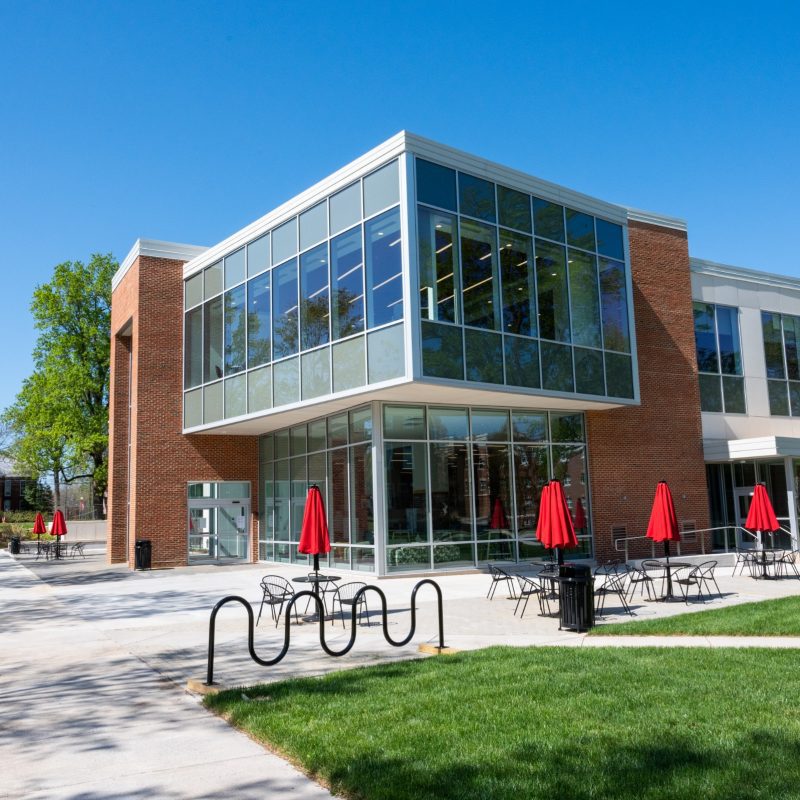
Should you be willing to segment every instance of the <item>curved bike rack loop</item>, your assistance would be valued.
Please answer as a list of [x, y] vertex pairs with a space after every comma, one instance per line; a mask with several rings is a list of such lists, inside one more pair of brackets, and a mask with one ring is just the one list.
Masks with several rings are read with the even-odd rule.
[[411, 620], [410, 631], [406, 637], [396, 641], [390, 635], [388, 629], [388, 609], [386, 596], [381, 589], [373, 585], [367, 585], [354, 594], [351, 612], [351, 629], [349, 641], [341, 650], [333, 650], [325, 641], [325, 608], [321, 598], [312, 591], [306, 590], [294, 594], [287, 604], [285, 612], [284, 641], [282, 648], [276, 657], [271, 659], [263, 659], [256, 653], [254, 643], [254, 613], [251, 604], [241, 596], [232, 595], [224, 598], [215, 605], [210, 615], [207, 672], [206, 686], [213, 686], [216, 617], [221, 608], [231, 602], [241, 603], [246, 609], [248, 617], [248, 650], [251, 657], [258, 664], [266, 667], [275, 665], [285, 657], [289, 649], [291, 633], [290, 622], [292, 608], [302, 597], [308, 597], [314, 600], [319, 618], [319, 635], [321, 648], [331, 657], [340, 657], [348, 653], [354, 645], [357, 631], [357, 609], [360, 599], [369, 591], [377, 593], [381, 599], [382, 609], [382, 629], [384, 637], [389, 644], [396, 647], [405, 646], [413, 637], [416, 630], [416, 596], [419, 589], [426, 584], [433, 586], [437, 595], [438, 614], [439, 650], [445, 650], [443, 630], [443, 610], [442, 593], [438, 584], [431, 579], [423, 579], [413, 587], [411, 595]]

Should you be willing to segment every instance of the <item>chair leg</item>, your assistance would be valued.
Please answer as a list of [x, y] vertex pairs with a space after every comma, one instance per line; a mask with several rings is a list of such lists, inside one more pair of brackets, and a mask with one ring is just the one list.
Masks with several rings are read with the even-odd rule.
[[493, 577], [492, 581], [487, 598], [491, 600], [493, 599], [493, 596], [496, 589], [497, 583], [497, 582]]
[[362, 594], [362, 599], [363, 601], [365, 614], [367, 621], [367, 626], [370, 627], [371, 625], [369, 614], [368, 604], [366, 600], [366, 596]]
[[262, 599], [259, 611], [258, 617], [256, 622], [256, 626], [258, 626], [262, 612], [264, 603], [264, 599], [262, 596]]
[[525, 599], [520, 616], [521, 620], [524, 616], [524, 613], [526, 609], [530, 597], [530, 593], [524, 592], [521, 591], [520, 600], [522, 600], [523, 594]]
[[523, 595], [522, 592], [521, 592], [516, 604], [514, 614], [516, 616], [517, 611], [519, 608], [519, 606], [523, 599]]
[[507, 584], [508, 582], [510, 593], [511, 599], [516, 599], [516, 595], [514, 582], [513, 579], [506, 579]]

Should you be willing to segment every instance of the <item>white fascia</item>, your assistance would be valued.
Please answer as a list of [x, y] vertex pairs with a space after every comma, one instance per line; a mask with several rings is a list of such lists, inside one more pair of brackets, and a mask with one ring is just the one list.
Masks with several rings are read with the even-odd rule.
[[722, 279], [739, 281], [756, 284], [760, 286], [769, 286], [780, 289], [786, 289], [800, 291], [800, 279], [773, 273], [764, 272], [748, 268], [732, 266], [698, 258], [690, 257], [690, 267], [692, 272]]
[[687, 225], [686, 221], [680, 218], [663, 215], [653, 212], [627, 207], [626, 209], [628, 221], [639, 222], [672, 229], [684, 232], [687, 232]]
[[141, 256], [183, 261], [189, 261], [199, 256], [206, 251], [207, 247], [149, 239], [136, 239], [136, 241], [112, 278], [112, 291], [116, 288], [137, 258]]

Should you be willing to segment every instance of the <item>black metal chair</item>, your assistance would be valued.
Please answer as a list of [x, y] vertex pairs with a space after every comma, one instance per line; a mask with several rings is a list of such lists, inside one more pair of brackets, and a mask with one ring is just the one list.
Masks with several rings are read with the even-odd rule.
[[621, 564], [610, 568], [597, 568], [594, 574], [603, 578], [602, 582], [596, 581], [594, 594], [599, 600], [596, 610], [596, 616], [603, 616], [606, 598], [610, 594], [618, 595], [623, 611], [631, 616], [634, 615], [627, 601], [628, 588], [627, 583], [629, 572], [627, 565]]
[[84, 542], [76, 542], [72, 544], [69, 553], [71, 557], [75, 558], [79, 555], [85, 559], [86, 557], [84, 550]]
[[[325, 596], [335, 594], [336, 590], [336, 582], [328, 579], [316, 581], [310, 584], [313, 592], [316, 585], [316, 591], [323, 603], [323, 608], [324, 616], [328, 616], [328, 604]], [[307, 577], [316, 579], [319, 573], [313, 572], [309, 572]], [[311, 598], [309, 598], [306, 604], [304, 614], [307, 613], [311, 602]], [[314, 613], [318, 613], [315, 607]]]
[[743, 573], [746, 566], [750, 571], [752, 577], [754, 565], [756, 564], [756, 558], [753, 551], [741, 548], [736, 548], [736, 559], [731, 576], [735, 578], [737, 567], [740, 571], [740, 575]]
[[689, 593], [693, 585], [697, 590], [697, 599], [704, 603], [704, 589], [705, 595], [709, 600], [711, 595], [710, 586], [712, 582], [716, 588], [717, 594], [722, 596], [715, 579], [714, 574], [717, 562], [712, 560], [700, 564], [687, 571], [679, 571], [677, 577], [673, 578], [673, 582], [679, 585], [684, 596], [684, 600], [688, 605], [689, 599]]
[[550, 614], [549, 603], [547, 596], [547, 591], [542, 584], [529, 577], [521, 575], [515, 575], [519, 585], [519, 596], [515, 607], [514, 616], [522, 603], [522, 610], [520, 614], [521, 619], [523, 616], [529, 600], [532, 596], [537, 596], [540, 607], [540, 611], [543, 615], [545, 606]]
[[366, 613], [367, 625], [370, 626], [369, 613], [365, 594], [356, 599], [357, 592], [368, 585], [363, 582], [350, 582], [337, 587], [333, 595], [331, 607], [332, 623], [334, 625], [336, 603], [339, 603], [341, 616], [343, 627], [345, 627], [344, 607], [358, 608], [359, 619], [362, 613]]
[[642, 598], [646, 589], [648, 601], [657, 599], [654, 580], [661, 579], [661, 593], [663, 596], [664, 588], [664, 583], [666, 576], [666, 570], [664, 566], [661, 562], [654, 560], [643, 560], [639, 567], [630, 566], [628, 576], [628, 585], [629, 595], [626, 599], [629, 601], [634, 598], [637, 585], [639, 586], [640, 592]]
[[781, 576], [785, 573], [788, 577], [789, 569], [793, 571], [796, 577], [800, 578], [800, 572], [798, 569], [798, 562], [800, 559], [800, 551], [793, 550], [785, 553], [782, 557], [779, 558], [776, 565], [778, 572]]
[[[273, 619], [277, 628], [283, 607], [294, 595], [294, 591], [292, 586], [285, 578], [275, 575], [266, 575], [262, 580], [260, 584], [262, 591], [262, 599], [256, 624], [259, 624], [264, 605], [268, 605]], [[299, 619], [296, 605], [295, 612], [296, 622]]]
[[493, 599], [498, 583], [505, 582], [509, 585], [510, 597], [507, 599], [516, 599], [514, 584], [514, 576], [503, 569], [489, 563], [488, 567], [491, 577], [491, 584], [487, 596], [488, 599]]

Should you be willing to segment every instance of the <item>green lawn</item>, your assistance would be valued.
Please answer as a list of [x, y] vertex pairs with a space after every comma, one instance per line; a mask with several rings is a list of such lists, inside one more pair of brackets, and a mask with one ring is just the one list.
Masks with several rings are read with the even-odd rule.
[[295, 762], [338, 793], [367, 800], [482, 799], [535, 800], [704, 798], [797, 798], [800, 794], [800, 676], [796, 650], [643, 648], [492, 648], [485, 650], [334, 673], [318, 679], [303, 679], [227, 692], [206, 698], [206, 705]]
[[718, 609], [688, 613], [666, 618], [599, 625], [591, 630], [591, 635], [673, 635], [706, 636], [722, 635], [733, 636], [800, 636], [800, 597], [789, 597], [779, 599], [749, 603]]

